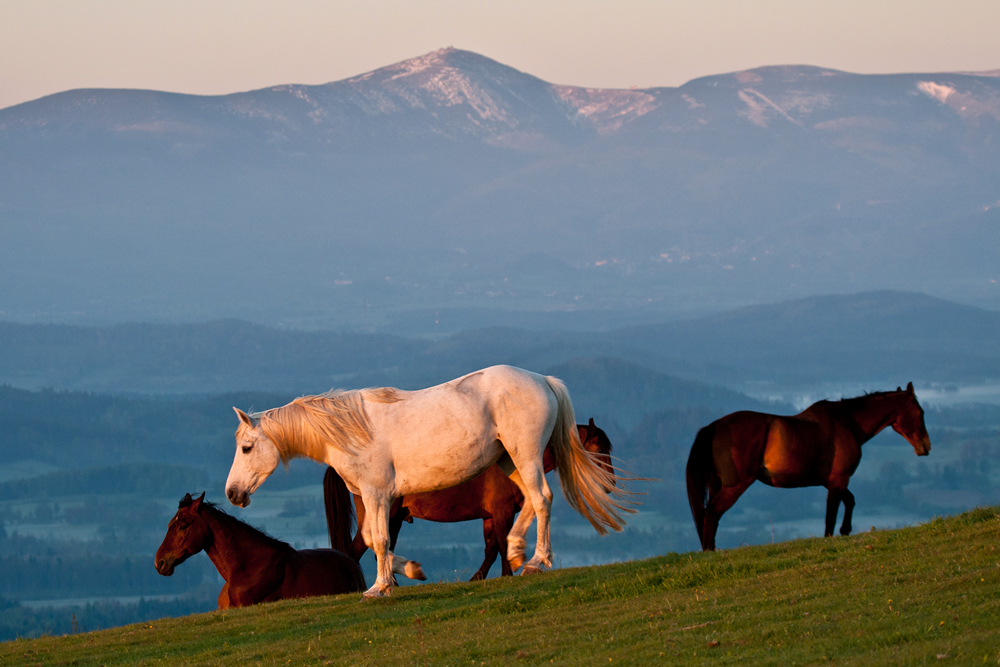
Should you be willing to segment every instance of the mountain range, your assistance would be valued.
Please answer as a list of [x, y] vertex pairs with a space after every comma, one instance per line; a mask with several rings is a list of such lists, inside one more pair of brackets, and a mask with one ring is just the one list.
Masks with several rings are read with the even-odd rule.
[[697, 79], [676, 88], [601, 90], [553, 84], [466, 50], [444, 49], [345, 80], [317, 86], [287, 85], [223, 96], [198, 96], [139, 90], [72, 90], [0, 110], [0, 314], [2, 318], [26, 322], [195, 321], [230, 317], [273, 325], [408, 332], [408, 323], [445, 311], [482, 324], [504, 325], [529, 313], [548, 313], [550, 327], [575, 320], [603, 330], [808, 296], [888, 289], [916, 291], [995, 309], [1000, 303], [1000, 179], [1000, 72], [864, 75], [806, 66], [767, 67]]

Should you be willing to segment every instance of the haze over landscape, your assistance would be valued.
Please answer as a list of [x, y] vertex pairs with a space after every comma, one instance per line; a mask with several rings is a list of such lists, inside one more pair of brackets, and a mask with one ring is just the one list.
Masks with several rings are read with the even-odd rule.
[[[932, 2], [875, 4], [871, 16], [898, 18], [882, 37], [900, 60], [879, 56], [878, 31], [859, 25], [851, 35], [860, 55], [848, 58], [850, 40], [830, 36], [864, 14], [860, 3], [818, 3], [815, 17], [776, 0], [760, 16], [737, 3], [700, 3], [670, 28], [677, 44], [659, 46], [668, 16], [651, 4], [627, 2], [637, 45], [600, 3], [552, 43], [594, 46], [557, 58], [488, 2], [471, 9], [444, 0], [419, 9], [385, 1], [350, 26], [385, 24], [367, 50], [348, 40], [328, 82], [314, 60], [281, 80], [289, 65], [274, 54], [290, 33], [278, 20], [269, 66], [208, 59], [199, 77], [191, 54], [208, 54], [200, 37], [174, 66], [150, 65], [178, 24], [166, 19], [160, 34], [148, 8], [121, 15], [136, 35], [159, 34], [143, 52], [149, 78], [189, 92], [155, 91], [93, 47], [94, 75], [67, 64], [28, 87], [7, 59], [0, 72], [12, 84], [0, 119], [0, 456], [0, 639], [70, 631], [70, 612], [93, 628], [214, 608], [220, 581], [205, 556], [194, 557], [170, 580], [155, 574], [151, 557], [182, 494], [198, 491], [297, 547], [327, 545], [319, 466], [300, 461], [269, 479], [248, 510], [227, 507], [222, 488], [233, 454], [234, 406], [261, 409], [334, 387], [425, 387], [501, 362], [558, 376], [567, 382], [581, 423], [592, 417], [607, 431], [624, 466], [659, 480], [645, 485], [642, 511], [624, 534], [600, 538], [559, 499], [555, 508], [553, 543], [561, 566], [640, 558], [698, 547], [684, 488], [684, 464], [696, 430], [727, 412], [746, 409], [790, 414], [814, 402], [915, 384], [935, 449], [924, 459], [890, 430], [868, 445], [854, 482], [859, 526], [894, 527], [1000, 500], [1000, 106], [1000, 50], [981, 34], [997, 6], [962, 2], [946, 17]], [[824, 489], [776, 490], [756, 485], [722, 521], [722, 548], [819, 534], [825, 503]], [[480, 526], [418, 523], [403, 528], [401, 550], [423, 562], [432, 580], [466, 579], [482, 557]], [[301, 2], [285, 19], [301, 31], [301, 54], [315, 55], [319, 40], [297, 12], [311, 6], [318, 26], [344, 16]], [[249, 26], [274, 11], [260, 4], [232, 34], [232, 60], [267, 30]], [[497, 24], [467, 38], [495, 50], [446, 47], [456, 25], [477, 25], [494, 15]], [[67, 4], [44, 39], [94, 39], [109, 23], [95, 19], [93, 36], [69, 36], [67, 22], [80, 10]], [[680, 40], [683, 25], [703, 25], [733, 4], [703, 48]], [[909, 34], [932, 44], [935, 18], [943, 45], [964, 34], [970, 49], [903, 49]], [[810, 33], [835, 63], [779, 64], [804, 49]], [[719, 45], [753, 20], [759, 32], [734, 53]], [[512, 15], [561, 18], [559, 2]], [[230, 5], [199, 13], [207, 35]], [[27, 93], [71, 75], [84, 84]], [[45, 24], [21, 4], [15, 8], [25, 27]], [[644, 62], [629, 80], [621, 62]], [[405, 20], [437, 26], [406, 30]]]

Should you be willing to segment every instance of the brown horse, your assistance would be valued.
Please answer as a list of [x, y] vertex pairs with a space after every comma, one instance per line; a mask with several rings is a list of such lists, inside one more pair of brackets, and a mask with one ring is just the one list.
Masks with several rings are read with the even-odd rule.
[[214, 504], [204, 501], [204, 493], [196, 499], [188, 493], [180, 502], [178, 511], [169, 523], [167, 533], [155, 556], [155, 566], [160, 575], [171, 576], [176, 566], [204, 549], [226, 583], [218, 598], [218, 608], [240, 607], [282, 599], [337, 594], [364, 590], [366, 586], [363, 574], [357, 563], [344, 553], [330, 549], [296, 550], [218, 509]]
[[[507, 558], [507, 537], [525, 499], [517, 485], [495, 464], [475, 478], [457, 486], [441, 490], [404, 496], [395, 501], [390, 512], [390, 550], [394, 548], [403, 521], [411, 522], [415, 518], [439, 522], [455, 522], [482, 519], [486, 558], [471, 580], [484, 580], [499, 554], [501, 561], [501, 576], [511, 576], [514, 570]], [[343, 550], [357, 560], [367, 551], [360, 529], [351, 542], [350, 536], [356, 511], [358, 526], [364, 521], [365, 511], [360, 496], [353, 496], [353, 508], [350, 494], [333, 468], [328, 468], [324, 480], [327, 520], [332, 546]], [[586, 450], [600, 456], [602, 465], [613, 474], [610, 456], [612, 445], [605, 432], [590, 419], [589, 425], [577, 425], [580, 439]], [[551, 447], [545, 447], [543, 459], [545, 473], [556, 468]]]
[[849, 535], [855, 500], [847, 486], [861, 459], [861, 446], [889, 425], [909, 442], [918, 456], [928, 455], [931, 446], [924, 422], [924, 412], [918, 403], [911, 382], [905, 390], [875, 393], [834, 402], [821, 400], [797, 415], [787, 417], [744, 411], [725, 416], [701, 429], [692, 446], [686, 471], [689, 502], [703, 550], [714, 550], [718, 521], [755, 480], [780, 488], [823, 486], [828, 489], [825, 536], [833, 535], [840, 502], [844, 502], [845, 512], [840, 534]]

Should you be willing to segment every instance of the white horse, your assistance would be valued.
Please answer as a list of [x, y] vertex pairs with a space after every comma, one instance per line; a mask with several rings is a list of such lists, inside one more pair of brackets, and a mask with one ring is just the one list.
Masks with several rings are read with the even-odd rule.
[[362, 497], [366, 515], [362, 536], [377, 557], [378, 577], [364, 597], [389, 596], [393, 585], [392, 571], [406, 574], [406, 561], [389, 552], [388, 515], [396, 497], [451, 487], [469, 480], [497, 462], [524, 493], [526, 504], [508, 539], [508, 558], [514, 570], [524, 562], [525, 534], [533, 516], [538, 518], [536, 549], [523, 574], [552, 567], [549, 524], [552, 493], [545, 479], [541, 455], [548, 442], [552, 444], [563, 489], [568, 502], [591, 522], [600, 534], [624, 528], [622, 512], [633, 512], [613, 474], [580, 444], [570, 397], [562, 381], [509, 366], [494, 366], [437, 386], [416, 391], [381, 388], [334, 392], [299, 398], [285, 406], [249, 415], [235, 408], [241, 422], [236, 432], [236, 455], [226, 485], [226, 495], [233, 504], [246, 507], [250, 496], [280, 463], [302, 456], [333, 466], [352, 492]]

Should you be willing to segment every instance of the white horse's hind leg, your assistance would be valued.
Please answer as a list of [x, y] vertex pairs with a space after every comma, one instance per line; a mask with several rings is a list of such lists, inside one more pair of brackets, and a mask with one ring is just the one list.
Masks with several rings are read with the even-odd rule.
[[553, 494], [545, 479], [543, 470], [538, 466], [529, 466], [521, 471], [522, 479], [528, 492], [527, 496], [531, 501], [532, 508], [537, 519], [537, 536], [536, 549], [533, 556], [524, 566], [522, 574], [528, 574], [550, 568], [552, 564], [552, 555], [550, 537], [550, 523], [551, 505]]
[[[524, 561], [526, 542], [524, 537], [533, 519], [538, 516], [536, 551], [534, 555], [524, 566], [523, 574], [538, 572], [551, 567], [552, 559], [549, 524], [551, 505], [553, 494], [545, 479], [544, 474], [537, 466], [524, 465], [524, 475], [519, 471], [514, 471], [509, 478], [516, 483], [525, 497], [525, 503], [508, 536], [508, 559], [512, 570], [518, 569]], [[526, 482], [525, 477], [535, 483]]]
[[512, 526], [507, 538], [507, 558], [512, 571], [516, 572], [523, 564], [525, 560], [526, 543], [525, 536], [535, 516], [534, 510], [524, 484], [518, 472], [515, 470], [508, 476], [518, 487], [524, 498], [524, 503]]

